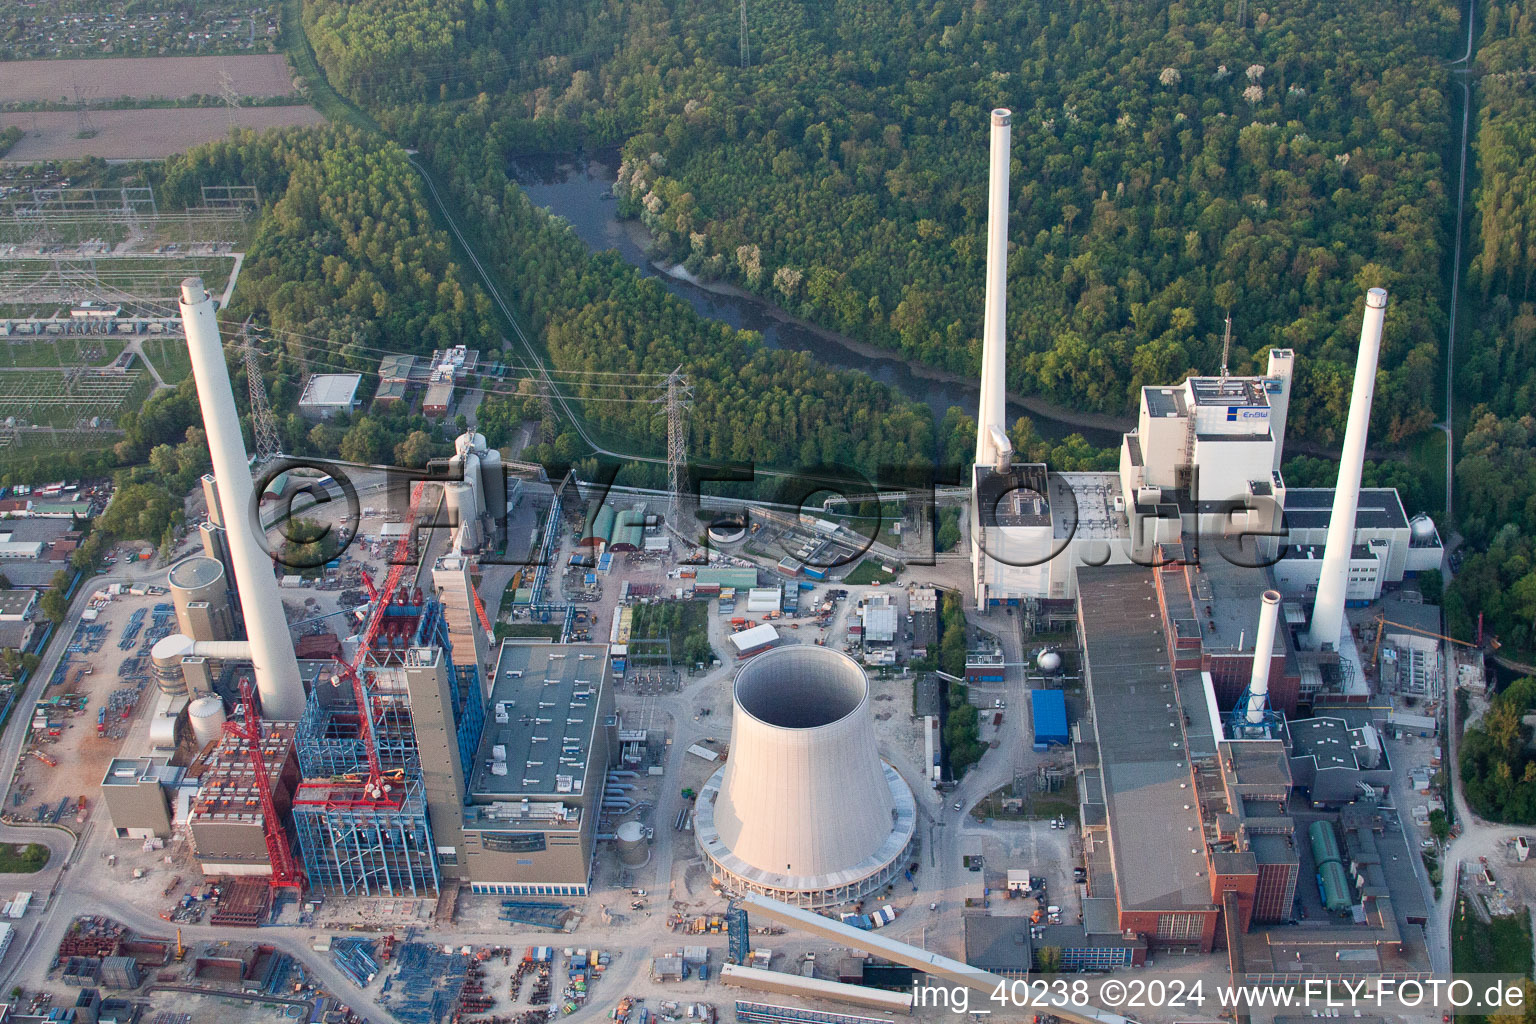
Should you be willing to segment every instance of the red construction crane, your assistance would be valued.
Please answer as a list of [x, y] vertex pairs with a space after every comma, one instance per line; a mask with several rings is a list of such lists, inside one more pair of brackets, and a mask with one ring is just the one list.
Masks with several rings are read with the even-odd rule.
[[494, 645], [495, 641], [494, 631], [488, 617], [484, 603], [477, 589], [471, 584], [471, 592], [473, 599], [474, 608], [480, 623], [486, 634], [487, 641]]
[[270, 886], [273, 890], [292, 889], [301, 896], [306, 884], [306, 877], [294, 860], [273, 799], [271, 784], [261, 749], [262, 737], [261, 720], [254, 711], [255, 705], [249, 679], [242, 679], [240, 686], [242, 699], [238, 721], [226, 721], [223, 726], [224, 734], [245, 740], [248, 747], [263, 817], [263, 831], [271, 868]]
[[[376, 641], [388, 608], [409, 564], [410, 539], [424, 485], [420, 481], [414, 485], [405, 522], [406, 530], [395, 549], [383, 588], [376, 588], [367, 573], [363, 573], [364, 584], [373, 600], [373, 606], [361, 635], [352, 663], [340, 662], [340, 675], [350, 680], [359, 716], [359, 735], [364, 748], [368, 769], [367, 780], [361, 780], [361, 795], [351, 789], [351, 784], [357, 781], [351, 777], [343, 781], [350, 787], [346, 796], [330, 793], [324, 802], [354, 805], [397, 806], [403, 797], [403, 791], [390, 784], [399, 779], [399, 773], [385, 773], [380, 762], [373, 727], [373, 714], [359, 669]], [[310, 797], [297, 802], [313, 802]]]

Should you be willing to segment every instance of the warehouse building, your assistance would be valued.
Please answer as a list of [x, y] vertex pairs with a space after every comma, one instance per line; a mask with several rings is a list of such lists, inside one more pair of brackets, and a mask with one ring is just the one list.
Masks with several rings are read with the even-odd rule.
[[361, 382], [361, 374], [313, 374], [306, 383], [298, 404], [298, 410], [303, 417], [312, 421], [328, 420], [340, 414], [351, 414], [357, 410], [357, 395]]
[[1052, 746], [1063, 746], [1069, 743], [1070, 739], [1064, 695], [1061, 690], [1049, 689], [1035, 689], [1030, 692], [1034, 733], [1034, 751], [1041, 752]]

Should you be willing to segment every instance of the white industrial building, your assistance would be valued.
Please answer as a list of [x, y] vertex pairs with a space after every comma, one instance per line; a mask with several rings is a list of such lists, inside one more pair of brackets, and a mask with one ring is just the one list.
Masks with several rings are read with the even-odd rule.
[[298, 404], [299, 413], [309, 420], [328, 420], [339, 414], [350, 414], [357, 409], [357, 394], [362, 378], [360, 373], [345, 374], [314, 374], [306, 383]]
[[695, 805], [695, 838], [716, 882], [731, 893], [760, 893], [804, 907], [832, 906], [852, 901], [887, 884], [905, 869], [916, 826], [916, 804], [911, 791], [896, 770], [879, 758], [865, 670], [847, 656], [825, 647], [801, 645], [778, 648], [753, 658], [738, 671], [734, 687], [730, 760], [706, 782]]

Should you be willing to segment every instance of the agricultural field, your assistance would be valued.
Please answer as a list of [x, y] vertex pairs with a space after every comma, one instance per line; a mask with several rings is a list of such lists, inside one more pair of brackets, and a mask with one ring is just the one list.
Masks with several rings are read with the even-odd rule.
[[0, 130], [14, 125], [28, 133], [10, 149], [4, 160], [19, 163], [78, 159], [94, 156], [109, 160], [157, 160], [226, 135], [232, 126], [259, 131], [267, 128], [319, 124], [325, 119], [312, 107], [294, 105], [238, 108], [234, 110], [187, 108], [98, 110], [88, 112], [92, 132], [82, 139], [78, 117], [74, 112], [0, 113]]
[[93, 60], [41, 60], [0, 62], [0, 102], [8, 105], [50, 103], [76, 104], [76, 86], [88, 105], [121, 99], [178, 99], [198, 95], [221, 96], [220, 71], [228, 73], [233, 90], [240, 96], [262, 99], [293, 95], [293, 75], [281, 54], [182, 57], [108, 58]]
[[279, 35], [280, 3], [243, 0], [49, 0], [22, 5], [10, 4], [0, 37], [0, 60], [76, 58], [107, 55], [126, 56], [163, 56], [183, 54], [236, 54], [268, 51]]

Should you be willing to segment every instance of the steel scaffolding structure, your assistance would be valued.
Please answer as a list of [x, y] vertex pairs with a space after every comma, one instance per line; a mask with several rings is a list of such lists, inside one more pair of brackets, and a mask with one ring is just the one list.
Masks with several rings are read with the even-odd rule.
[[[348, 689], [340, 703], [322, 702], [321, 688], [317, 686], [309, 694], [305, 712], [299, 724], [295, 742], [301, 773], [307, 779], [323, 779], [366, 770], [367, 760], [355, 700]], [[412, 774], [419, 772], [420, 765], [409, 704], [404, 693], [378, 693], [368, 689], [381, 768], [387, 771], [404, 770]]]
[[332, 895], [349, 896], [429, 897], [437, 894], [440, 880], [421, 782], [413, 780], [394, 782], [405, 790], [397, 807], [361, 799], [363, 784], [360, 776], [357, 781], [303, 782], [294, 797], [293, 818], [305, 870], [311, 887]]

